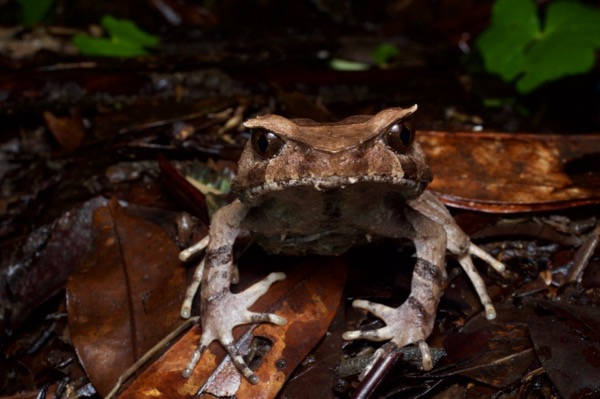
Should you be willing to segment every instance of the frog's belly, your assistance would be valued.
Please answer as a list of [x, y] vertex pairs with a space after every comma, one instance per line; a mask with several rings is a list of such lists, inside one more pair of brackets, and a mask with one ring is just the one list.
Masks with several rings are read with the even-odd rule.
[[318, 190], [313, 187], [298, 187], [280, 192], [268, 193], [261, 204], [252, 208], [242, 224], [267, 251], [271, 252], [297, 255], [311, 253], [315, 254], [336, 255], [343, 253], [351, 247], [369, 242], [373, 236], [373, 226], [403, 217], [400, 211], [404, 202], [404, 197], [399, 193], [374, 184], [358, 184], [349, 187], [324, 190]]
[[369, 241], [366, 233], [362, 235], [344, 234], [337, 232], [323, 232], [310, 235], [297, 235], [291, 236], [287, 235], [273, 236], [267, 236], [253, 232], [253, 236], [262, 247], [269, 252], [277, 254], [296, 255], [316, 254], [323, 255], [338, 255], [342, 254], [352, 247], [363, 244]]

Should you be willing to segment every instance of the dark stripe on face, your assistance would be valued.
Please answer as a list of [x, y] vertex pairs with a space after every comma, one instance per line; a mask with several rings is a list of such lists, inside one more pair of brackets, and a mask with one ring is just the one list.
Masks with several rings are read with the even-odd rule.
[[402, 156], [401, 158], [400, 156], [400, 161], [404, 174], [404, 178], [416, 180], [417, 176], [417, 164], [412, 156]]

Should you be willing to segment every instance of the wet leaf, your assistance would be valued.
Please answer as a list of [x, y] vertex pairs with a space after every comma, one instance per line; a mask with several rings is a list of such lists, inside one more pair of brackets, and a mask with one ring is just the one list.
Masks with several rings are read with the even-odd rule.
[[305, 397], [325, 399], [326, 398], [335, 398], [335, 393], [329, 389], [325, 389], [325, 387], [335, 387], [338, 376], [338, 368], [341, 362], [340, 349], [343, 345], [342, 334], [347, 330], [346, 317], [346, 312], [340, 307], [335, 317], [327, 334], [311, 354], [302, 363], [295, 373], [293, 377], [289, 379], [280, 393], [280, 397], [297, 398]]
[[[143, 373], [121, 394], [120, 398], [144, 398], [159, 394], [165, 397], [192, 397], [202, 389], [205, 393], [202, 397], [208, 397], [210, 392], [215, 395], [234, 395], [238, 398], [273, 398], [292, 372], [324, 335], [335, 314], [342, 295], [346, 272], [345, 265], [337, 258], [285, 258], [271, 258], [270, 263], [285, 261], [290, 264], [285, 268], [287, 279], [273, 286], [251, 309], [255, 311], [270, 311], [287, 318], [288, 322], [285, 326], [263, 324], [252, 328], [252, 334], [270, 342], [272, 348], [264, 355], [256, 372], [261, 382], [254, 386], [240, 376], [217, 343], [211, 345], [189, 379], [182, 378], [181, 373], [199, 339], [200, 329], [196, 326], [186, 334], [159, 359]], [[244, 333], [240, 341], [241, 345], [249, 345], [251, 340], [246, 327], [238, 327], [234, 332], [237, 340]], [[283, 269], [278, 265], [277, 270]]]
[[528, 334], [526, 319], [529, 312], [515, 308], [511, 305], [502, 305], [497, 307], [497, 318], [490, 321], [480, 314], [471, 320], [458, 334], [451, 334], [445, 339], [444, 346], [447, 351], [447, 356], [441, 363], [453, 365], [432, 374], [438, 376], [459, 375], [466, 376], [489, 385], [499, 388], [503, 388], [521, 379], [536, 358]]
[[68, 277], [76, 270], [88, 250], [90, 237], [92, 213], [96, 208], [104, 205], [106, 200], [99, 196], [88, 201], [79, 207], [64, 213], [50, 226], [43, 226], [33, 231], [20, 246], [20, 254], [11, 256], [6, 265], [2, 265], [3, 272], [0, 278], [3, 289], [0, 293], [0, 313], [9, 315], [7, 319], [11, 328], [17, 328], [35, 308], [64, 287]]
[[590, 161], [600, 153], [600, 135], [547, 135], [525, 134], [421, 131], [416, 135], [423, 148], [435, 178], [429, 187], [439, 195], [445, 203], [456, 207], [481, 211], [505, 213], [559, 209], [579, 205], [600, 203], [600, 172], [596, 163]]
[[532, 315], [529, 319], [528, 323], [535, 350], [545, 371], [564, 398], [573, 398], [595, 397], [600, 394], [600, 381], [598, 377], [600, 370], [600, 310], [592, 308], [544, 301], [540, 305], [552, 311], [551, 315]]
[[67, 291], [69, 326], [74, 346], [85, 369], [98, 392], [104, 395], [110, 390], [122, 372], [180, 323], [179, 311], [186, 285], [184, 270], [178, 259], [178, 249], [162, 229], [151, 223], [131, 215], [119, 205], [116, 200], [111, 200], [108, 206], [97, 209], [94, 213], [93, 222], [95, 237], [92, 248], [85, 261], [81, 271], [69, 280]]

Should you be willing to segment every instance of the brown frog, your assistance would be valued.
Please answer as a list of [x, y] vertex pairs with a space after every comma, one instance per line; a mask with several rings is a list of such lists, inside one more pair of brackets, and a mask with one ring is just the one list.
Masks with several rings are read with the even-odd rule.
[[400, 307], [396, 308], [356, 299], [352, 305], [370, 312], [384, 321], [386, 326], [377, 330], [345, 332], [344, 339], [390, 340], [399, 347], [416, 343], [422, 354], [423, 370], [432, 369], [430, 350], [425, 342], [432, 331], [436, 310], [446, 278], [445, 259], [447, 250], [454, 255], [471, 280], [484, 306], [488, 320], [496, 315], [482, 280], [473, 266], [471, 255], [475, 255], [502, 272], [504, 265], [473, 244], [455, 222], [443, 204], [425, 188], [433, 178], [420, 146], [415, 142], [410, 117], [418, 109], [416, 105], [410, 108], [390, 108], [371, 116], [354, 116], [335, 123], [320, 123], [304, 119], [292, 120], [276, 115], [259, 116], [244, 123], [253, 133], [239, 161], [239, 170], [232, 187], [239, 199], [216, 212], [212, 219], [209, 236], [180, 255], [183, 260], [206, 247], [206, 254], [196, 271], [181, 311], [182, 317], [190, 318], [191, 302], [200, 284], [202, 338], [182, 375], [189, 376], [207, 346], [214, 340], [220, 341], [241, 373], [253, 384], [259, 380], [245, 363], [234, 344], [232, 329], [239, 324], [267, 322], [283, 325], [287, 321], [276, 314], [256, 313], [246, 310], [275, 282], [285, 278], [284, 273], [272, 273], [262, 281], [237, 294], [230, 293], [230, 284], [238, 279], [231, 248], [237, 236], [248, 233], [261, 245], [270, 252], [297, 255], [311, 253], [331, 255], [343, 254], [348, 248], [384, 238], [413, 240], [416, 250], [416, 259], [409, 297]]

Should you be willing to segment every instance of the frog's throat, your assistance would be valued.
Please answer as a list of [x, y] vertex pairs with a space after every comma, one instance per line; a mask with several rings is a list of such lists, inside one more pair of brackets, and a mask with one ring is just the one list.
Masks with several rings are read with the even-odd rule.
[[317, 191], [325, 191], [335, 189], [343, 189], [350, 186], [360, 184], [384, 184], [390, 187], [390, 191], [395, 191], [402, 195], [405, 199], [411, 199], [420, 196], [429, 182], [428, 180], [415, 180], [397, 177], [380, 175], [356, 176], [339, 176], [336, 175], [327, 177], [305, 177], [300, 179], [296, 179], [283, 181], [274, 181], [252, 187], [237, 194], [242, 202], [251, 203], [257, 201], [264, 195], [296, 187], [313, 188]]

